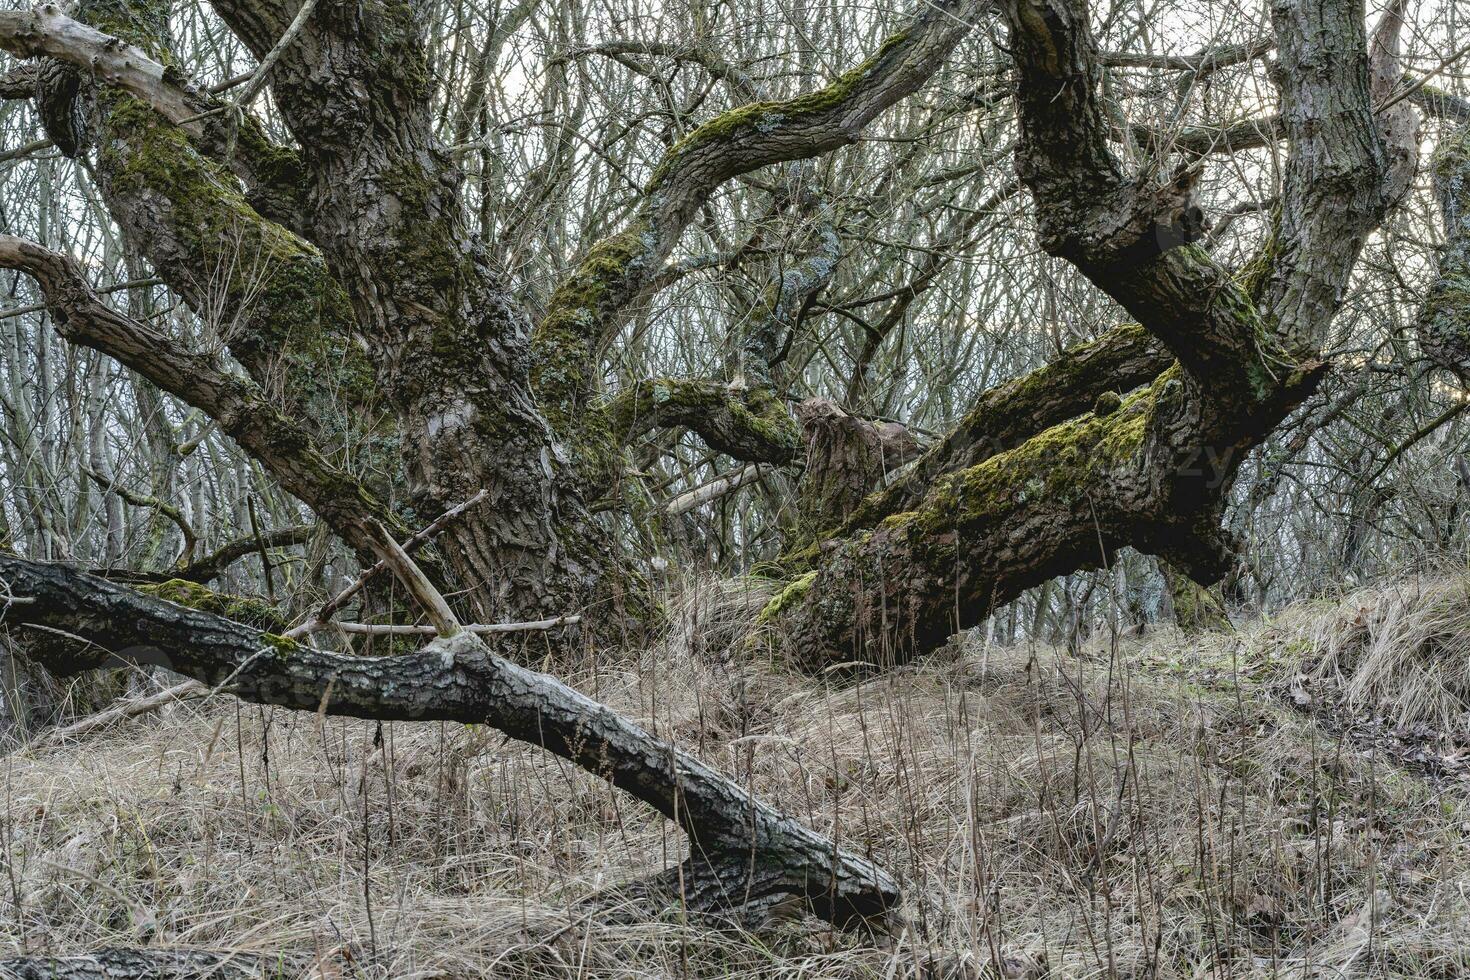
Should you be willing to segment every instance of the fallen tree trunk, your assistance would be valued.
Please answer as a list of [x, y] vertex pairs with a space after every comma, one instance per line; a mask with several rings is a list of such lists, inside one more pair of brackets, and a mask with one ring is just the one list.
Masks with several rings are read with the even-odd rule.
[[432, 642], [416, 653], [382, 658], [361, 658], [328, 653], [213, 615], [145, 596], [81, 572], [0, 555], [0, 578], [19, 601], [5, 609], [4, 622], [61, 630], [90, 642], [124, 663], [160, 665], [251, 702], [379, 720], [441, 720], [490, 725], [512, 737], [542, 747], [627, 791], [680, 825], [689, 836], [691, 858], [684, 866], [682, 905], [693, 912], [752, 911], [798, 902], [826, 920], [845, 926], [880, 917], [901, 899], [897, 883], [879, 867], [763, 803], [714, 770], [555, 679], [509, 662], [467, 631]]

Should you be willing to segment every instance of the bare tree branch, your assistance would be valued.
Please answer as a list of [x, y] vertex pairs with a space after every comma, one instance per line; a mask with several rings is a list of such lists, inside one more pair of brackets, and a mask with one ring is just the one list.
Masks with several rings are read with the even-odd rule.
[[1196, 72], [1210, 72], [1263, 57], [1275, 48], [1277, 40], [1269, 35], [1239, 43], [1209, 48], [1188, 55], [1150, 54], [1126, 52], [1107, 52], [1100, 54], [1101, 64], [1111, 67], [1148, 68], [1166, 70]]
[[69, 258], [14, 236], [0, 235], [0, 267], [19, 269], [35, 278], [45, 293], [62, 336], [105, 353], [217, 420], [222, 430], [263, 463], [281, 481], [281, 485], [312, 507], [345, 540], [364, 553], [371, 551], [371, 526], [377, 520], [397, 521], [353, 479], [320, 454], [299, 424], [283, 415], [252, 382], [228, 374], [214, 358], [179, 350], [176, 342], [147, 324], [115, 312], [98, 299]]

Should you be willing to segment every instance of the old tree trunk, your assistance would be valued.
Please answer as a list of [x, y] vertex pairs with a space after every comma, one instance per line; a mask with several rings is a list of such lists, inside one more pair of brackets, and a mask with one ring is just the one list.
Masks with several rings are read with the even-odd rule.
[[[711, 119], [671, 145], [618, 226], [588, 251], [535, 315], [470, 231], [451, 154], [434, 135], [425, 27], [411, 1], [322, 2], [297, 24], [295, 0], [214, 0], [213, 10], [256, 58], [272, 62], [266, 81], [293, 143], [275, 143], [251, 116], [193, 83], [175, 61], [163, 0], [87, 0], [69, 13], [54, 5], [0, 14], [0, 47], [40, 66], [29, 89], [58, 149], [90, 165], [103, 201], [130, 248], [187, 304], [230, 311], [229, 357], [195, 348], [100, 301], [70, 258], [8, 235], [0, 239], [0, 263], [38, 281], [62, 337], [106, 354], [210, 418], [366, 563], [379, 559], [413, 582], [395, 546], [443, 515], [414, 595], [435, 608], [439, 637], [416, 653], [361, 660], [132, 591], [71, 569], [0, 556], [9, 624], [63, 630], [133, 663], [157, 662], [250, 701], [382, 719], [432, 718], [491, 724], [580, 764], [679, 822], [692, 844], [681, 880], [690, 908], [759, 911], [792, 899], [841, 924], [874, 918], [897, 904], [900, 888], [885, 872], [775, 812], [717, 773], [551, 678], [517, 666], [457, 624], [554, 619], [553, 644], [595, 644], [657, 622], [657, 609], [612, 531], [622, 476], [643, 439], [686, 431], [741, 464], [805, 469], [777, 592], [746, 639], [803, 668], [858, 661], [884, 667], [925, 653], [1025, 590], [1058, 575], [1103, 564], [1125, 545], [1157, 555], [1202, 584], [1218, 579], [1235, 552], [1221, 525], [1222, 505], [1239, 464], [1320, 382], [1324, 341], [1361, 244], [1382, 220], [1416, 165], [1411, 103], [1375, 115], [1383, 78], [1396, 79], [1396, 16], [1386, 17], [1370, 53], [1362, 0], [1273, 3], [1286, 169], [1271, 232], [1248, 268], [1224, 269], [1200, 244], [1191, 170], [1131, 172], [1115, 151], [1087, 0], [949, 0], [920, 4], [905, 27], [826, 87], [786, 101], [759, 100]], [[829, 401], [787, 408], [782, 350], [844, 252], [819, 188], [794, 163], [857, 142], [867, 124], [924, 85], [981, 18], [998, 13], [1014, 63], [1017, 176], [1032, 200], [1042, 249], [1072, 264], [1135, 320], [1019, 379], [981, 394], [955, 430], [922, 452], [901, 425], [862, 418]], [[764, 168], [794, 185], [782, 198], [813, 231], [766, 290], [745, 334], [734, 379], [654, 378], [609, 395], [600, 366], [632, 311], [660, 289], [680, 237], [721, 185]], [[1448, 363], [1465, 317], [1451, 281], [1437, 292], [1427, 320]], [[1462, 142], [1442, 163], [1446, 218], [1463, 233], [1464, 152]], [[370, 418], [377, 443], [348, 436]]]

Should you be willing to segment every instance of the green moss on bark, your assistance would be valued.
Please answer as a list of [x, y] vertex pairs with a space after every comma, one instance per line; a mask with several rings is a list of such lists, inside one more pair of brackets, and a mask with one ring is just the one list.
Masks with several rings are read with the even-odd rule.
[[263, 632], [260, 639], [265, 646], [274, 651], [277, 657], [284, 658], [301, 650], [302, 646], [295, 640], [288, 637], [271, 632]]
[[266, 602], [250, 597], [216, 592], [196, 583], [180, 579], [172, 579], [162, 583], [137, 586], [138, 592], [175, 603], [198, 611], [210, 613], [265, 630], [285, 631], [288, 624], [278, 611]]
[[810, 571], [791, 581], [770, 599], [757, 618], [757, 625], [769, 625], [779, 621], [783, 612], [805, 599], [815, 582], [817, 575], [817, 571]]
[[[364, 355], [346, 339], [354, 323], [348, 299], [316, 250], [278, 224], [262, 218], [247, 201], [234, 176], [198, 152], [187, 135], [140, 100], [112, 89], [98, 94], [108, 133], [98, 166], [112, 195], [150, 213], [141, 225], [156, 239], [151, 250], [157, 264], [182, 284], [192, 281], [191, 301], [222, 310], [233, 318], [229, 340], [232, 352], [258, 377], [278, 373], [285, 379], [285, 390], [309, 409], [325, 415], [326, 404], [313, 404], [311, 396], [344, 394], [370, 401], [374, 375]], [[289, 158], [282, 156], [280, 166], [289, 170]]]
[[783, 463], [794, 457], [801, 445], [801, 431], [781, 400], [767, 387], [749, 388], [733, 387], [702, 379], [659, 378], [643, 381], [623, 391], [603, 408], [614, 437], [620, 440], [649, 429], [682, 426], [694, 431], [712, 448], [744, 461]]
[[988, 527], [1012, 517], [1018, 510], [1039, 500], [1085, 508], [1088, 490], [1119, 468], [1138, 466], [1156, 394], [1173, 372], [1173, 368], [1151, 386], [1125, 398], [1117, 410], [1102, 417], [1091, 413], [1047, 429], [1013, 449], [996, 455], [972, 467], [948, 475], [937, 481], [922, 503], [916, 509], [887, 517], [878, 527], [903, 533], [924, 549], [954, 552], [956, 527]]
[[554, 292], [536, 329], [531, 381], [555, 430], [564, 435], [575, 431], [578, 421], [577, 414], [596, 387], [596, 354], [607, 318], [621, 308], [645, 273], [656, 246], [648, 223], [639, 221], [630, 228], [595, 244], [573, 273]]
[[784, 123], [828, 111], [842, 104], [874, 70], [908, 39], [907, 32], [900, 32], [889, 37], [875, 54], [822, 89], [783, 101], [759, 101], [736, 107], [695, 128], [673, 146], [655, 170], [647, 186], [648, 193], [655, 193], [691, 154], [717, 143], [731, 143], [752, 132], [762, 132]]

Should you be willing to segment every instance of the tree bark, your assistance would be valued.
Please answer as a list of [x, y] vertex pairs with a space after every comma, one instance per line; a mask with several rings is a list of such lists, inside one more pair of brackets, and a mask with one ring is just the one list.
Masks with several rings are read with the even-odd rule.
[[1434, 185], [1439, 201], [1447, 243], [1440, 255], [1437, 273], [1418, 317], [1417, 331], [1422, 349], [1432, 363], [1470, 381], [1470, 121], [1442, 137], [1434, 159]]
[[958, 42], [967, 34], [986, 5], [978, 0], [943, 0], [920, 5], [905, 29], [891, 36], [872, 57], [820, 90], [782, 102], [754, 102], [729, 111], [694, 129], [671, 148], [648, 182], [637, 214], [622, 231], [593, 245], [575, 271], [553, 293], [535, 331], [533, 383], [555, 429], [584, 459], [584, 478], [597, 479], [606, 473], [611, 437], [607, 420], [594, 410], [601, 379], [589, 369], [632, 305], [646, 295], [691, 218], [713, 191], [730, 178], [776, 163], [814, 157], [854, 142], [871, 120], [917, 89], [931, 76]]
[[803, 537], [820, 533], [849, 515], [887, 474], [913, 459], [918, 453], [918, 442], [903, 424], [864, 419], [851, 415], [829, 399], [815, 398], [801, 402], [796, 411], [804, 440], [805, 466], [798, 487], [797, 511], [799, 534]]

